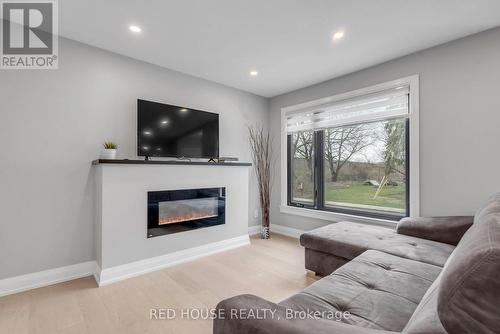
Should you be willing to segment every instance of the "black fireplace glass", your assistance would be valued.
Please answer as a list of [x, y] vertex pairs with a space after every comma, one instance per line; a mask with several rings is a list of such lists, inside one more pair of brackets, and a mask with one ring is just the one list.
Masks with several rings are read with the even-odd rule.
[[147, 212], [148, 216], [147, 237], [150, 238], [158, 236], [181, 232], [202, 228], [225, 224], [225, 188], [207, 188], [205, 189], [171, 190], [161, 191], [154, 191], [148, 192], [148, 205]]

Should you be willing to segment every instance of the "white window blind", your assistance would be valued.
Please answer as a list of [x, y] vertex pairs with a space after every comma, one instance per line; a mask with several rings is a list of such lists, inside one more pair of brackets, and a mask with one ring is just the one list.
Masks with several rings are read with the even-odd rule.
[[404, 86], [342, 101], [338, 101], [292, 112], [286, 116], [286, 130], [288, 133], [300, 131], [315, 130], [369, 122], [373, 121], [404, 117], [409, 117], [409, 86]]

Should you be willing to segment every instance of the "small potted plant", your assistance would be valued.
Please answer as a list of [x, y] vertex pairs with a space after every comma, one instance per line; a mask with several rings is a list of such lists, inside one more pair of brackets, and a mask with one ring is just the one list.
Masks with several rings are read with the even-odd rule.
[[103, 145], [104, 148], [101, 154], [101, 158], [104, 159], [114, 159], [116, 158], [117, 144], [113, 142], [105, 142]]

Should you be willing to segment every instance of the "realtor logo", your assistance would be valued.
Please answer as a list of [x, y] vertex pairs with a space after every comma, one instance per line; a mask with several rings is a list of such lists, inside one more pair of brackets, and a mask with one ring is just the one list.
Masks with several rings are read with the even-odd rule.
[[1, 38], [1, 56], [0, 69], [58, 69], [57, 6], [56, 1], [45, 0], [37, 1], [3, 1], [1, 4], [2, 31]]

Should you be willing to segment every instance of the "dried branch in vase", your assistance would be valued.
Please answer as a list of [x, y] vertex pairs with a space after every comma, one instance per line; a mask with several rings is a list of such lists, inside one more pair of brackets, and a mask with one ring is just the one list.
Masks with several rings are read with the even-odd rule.
[[270, 198], [271, 176], [271, 167], [273, 155], [272, 146], [272, 141], [269, 133], [262, 128], [257, 129], [250, 127], [248, 128], [249, 134], [249, 138], [254, 166], [258, 182], [260, 197], [260, 202], [262, 213], [262, 222], [261, 237], [265, 239], [269, 238], [270, 210]]

